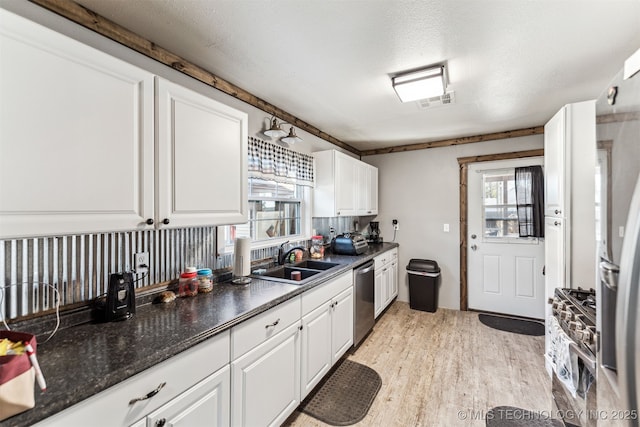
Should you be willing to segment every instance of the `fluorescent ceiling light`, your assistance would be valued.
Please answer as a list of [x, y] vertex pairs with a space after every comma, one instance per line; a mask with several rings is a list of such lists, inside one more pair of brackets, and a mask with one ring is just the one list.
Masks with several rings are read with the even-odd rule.
[[402, 102], [407, 102], [434, 97], [443, 95], [445, 91], [444, 74], [444, 66], [439, 66], [398, 75], [392, 78], [392, 84], [394, 89]]

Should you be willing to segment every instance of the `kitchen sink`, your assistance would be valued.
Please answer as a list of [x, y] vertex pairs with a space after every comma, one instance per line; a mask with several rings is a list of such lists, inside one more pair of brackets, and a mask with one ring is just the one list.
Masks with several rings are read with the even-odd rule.
[[[341, 264], [322, 261], [310, 260], [306, 260], [294, 264], [290, 264], [273, 268], [261, 274], [255, 274], [250, 276], [252, 277], [267, 280], [281, 282], [298, 285], [302, 285], [308, 282], [313, 278], [320, 274], [322, 274], [340, 266]], [[291, 273], [295, 271], [300, 272], [301, 280], [292, 280]]]
[[304, 268], [316, 270], [322, 270], [322, 271], [330, 269], [336, 266], [340, 265], [340, 264], [323, 261], [310, 260], [306, 260], [294, 264], [293, 266], [296, 268]]

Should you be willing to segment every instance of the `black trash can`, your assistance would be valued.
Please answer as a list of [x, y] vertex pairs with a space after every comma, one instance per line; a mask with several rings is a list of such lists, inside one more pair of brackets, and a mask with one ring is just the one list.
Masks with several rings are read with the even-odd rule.
[[409, 284], [409, 290], [410, 308], [417, 310], [431, 312], [436, 312], [438, 305], [438, 295], [441, 279], [440, 269], [436, 261], [423, 259], [411, 259], [406, 268], [408, 274]]

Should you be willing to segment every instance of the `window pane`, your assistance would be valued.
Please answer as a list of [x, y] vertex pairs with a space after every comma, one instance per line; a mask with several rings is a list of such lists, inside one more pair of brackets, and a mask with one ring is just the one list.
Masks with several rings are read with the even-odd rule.
[[484, 226], [483, 235], [486, 237], [496, 238], [505, 237], [519, 237], [515, 190], [515, 170], [486, 171], [483, 176], [483, 184]]

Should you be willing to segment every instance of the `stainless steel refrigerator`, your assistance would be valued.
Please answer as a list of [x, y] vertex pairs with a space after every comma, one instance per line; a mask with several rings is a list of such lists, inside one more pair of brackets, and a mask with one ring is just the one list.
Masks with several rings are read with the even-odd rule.
[[597, 419], [598, 425], [639, 425], [640, 392], [640, 254], [640, 49], [624, 63], [624, 67], [615, 77], [596, 103], [596, 131], [598, 147], [596, 175], [596, 232], [600, 264], [597, 282], [597, 405], [598, 411], [590, 416]]

